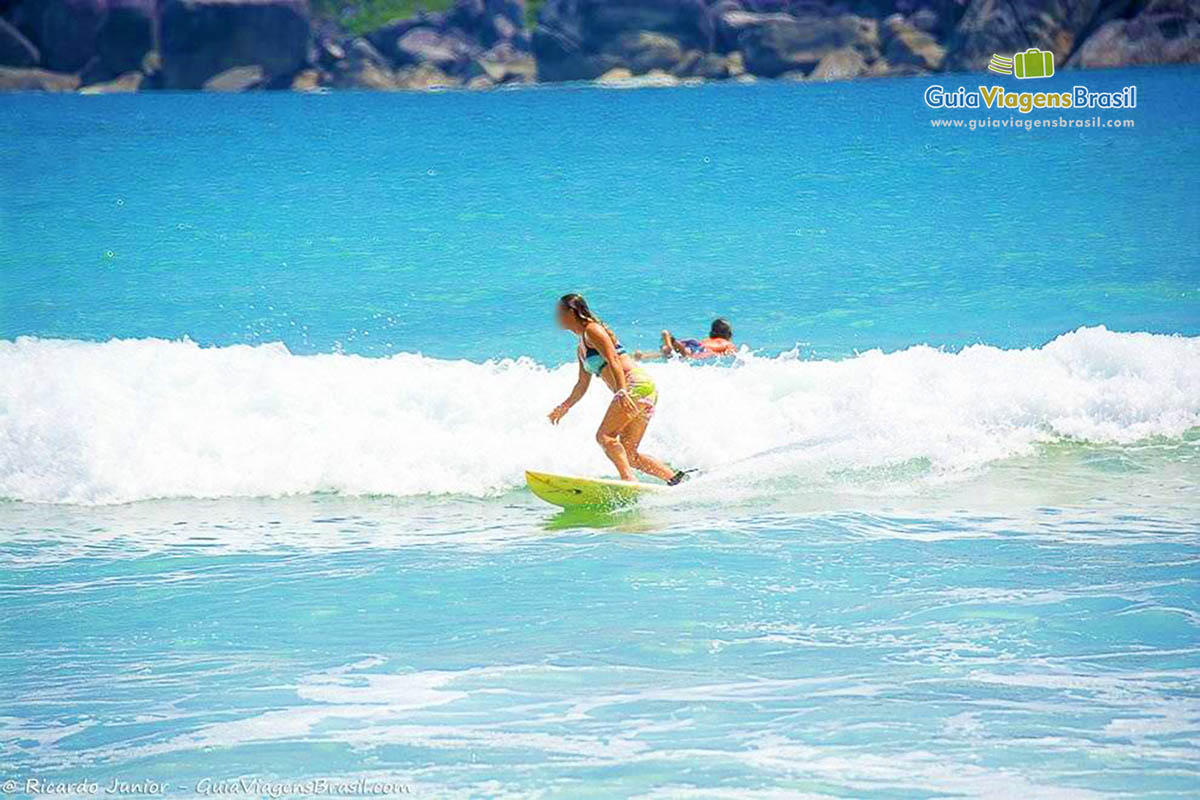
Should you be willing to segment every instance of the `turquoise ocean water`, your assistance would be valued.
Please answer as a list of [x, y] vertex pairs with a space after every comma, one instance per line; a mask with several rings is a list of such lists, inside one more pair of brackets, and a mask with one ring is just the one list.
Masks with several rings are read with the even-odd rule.
[[[571, 87], [483, 93], [0, 98], [0, 780], [164, 781], [168, 795], [212, 795], [243, 775], [263, 778], [253, 797], [323, 778], [395, 783], [422, 797], [1185, 798], [1200, 787], [1200, 244], [1197, 70], [1062, 73], [1038, 88], [1139, 86], [1133, 129], [932, 129], [930, 118], [1006, 119], [1012, 112], [931, 112], [921, 101], [930, 79], [611, 91]], [[544, 418], [573, 384], [572, 340], [552, 327], [555, 297], [581, 290], [630, 347], [653, 347], [661, 328], [698, 336], [716, 314], [731, 318], [743, 355], [724, 366], [652, 365], [663, 398], [643, 449], [705, 473], [666, 497], [619, 514], [561, 514], [523, 491], [522, 469], [611, 473], [592, 438], [606, 401], [596, 390], [555, 429]]]

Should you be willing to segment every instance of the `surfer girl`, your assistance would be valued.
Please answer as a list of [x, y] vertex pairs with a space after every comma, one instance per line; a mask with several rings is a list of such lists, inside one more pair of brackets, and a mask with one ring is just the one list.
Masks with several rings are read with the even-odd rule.
[[552, 424], [556, 424], [587, 392], [593, 376], [599, 376], [613, 392], [613, 398], [597, 431], [596, 439], [607, 456], [615, 465], [622, 480], [635, 481], [633, 469], [658, 477], [673, 486], [685, 478], [685, 472], [673, 470], [657, 459], [639, 452], [638, 448], [654, 411], [658, 396], [656, 387], [649, 375], [629, 358], [610, 328], [595, 316], [582, 296], [573, 293], [562, 296], [557, 305], [557, 321], [560, 326], [578, 336], [577, 355], [579, 366], [578, 378], [568, 398], [548, 415]]

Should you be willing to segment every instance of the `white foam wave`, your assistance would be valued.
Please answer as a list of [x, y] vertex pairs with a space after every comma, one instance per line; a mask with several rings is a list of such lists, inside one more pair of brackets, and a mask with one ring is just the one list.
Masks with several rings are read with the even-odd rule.
[[[574, 365], [547, 368], [525, 359], [481, 364], [402, 354], [387, 358], [291, 354], [281, 345], [202, 347], [187, 341], [117, 340], [101, 343], [21, 338], [0, 343], [0, 496], [24, 501], [110, 503], [158, 497], [264, 496], [329, 491], [353, 494], [496, 494], [520, 485], [525, 467], [586, 474], [612, 473], [591, 437], [608, 399], [599, 386], [555, 429], [544, 416], [571, 389]], [[873, 351], [839, 362], [745, 356], [733, 367], [657, 364], [649, 367], [660, 386], [661, 403], [643, 448], [684, 466], [727, 467], [724, 475], [835, 477], [863, 470], [915, 470], [924, 476], [960, 474], [1001, 458], [1029, 453], [1037, 443], [1066, 439], [1125, 444], [1156, 437], [1180, 437], [1200, 424], [1200, 339], [1084, 327], [1038, 348], [1007, 350], [980, 345], [952, 353], [922, 346], [891, 353]]]

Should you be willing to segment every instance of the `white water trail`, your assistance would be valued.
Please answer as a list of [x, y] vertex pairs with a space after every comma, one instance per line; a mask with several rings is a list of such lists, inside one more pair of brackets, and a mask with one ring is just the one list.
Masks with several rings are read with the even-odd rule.
[[[556, 429], [544, 415], [566, 396], [575, 378], [575, 365], [547, 368], [525, 359], [480, 364], [404, 354], [379, 359], [337, 354], [298, 357], [279, 344], [203, 348], [189, 341], [115, 340], [101, 343], [21, 338], [0, 343], [0, 498], [53, 503], [115, 503], [162, 497], [270, 496], [324, 492], [405, 496], [429, 494], [496, 495], [521, 485], [526, 467], [581, 474], [612, 474], [592, 437], [609, 397], [599, 383]], [[719, 468], [748, 481], [802, 474], [825, 481], [862, 470], [915, 469], [921, 476], [966, 474], [998, 459], [1031, 454], [1038, 443], [1071, 440], [1124, 445], [1156, 437], [1179, 438], [1200, 424], [1200, 338], [1109, 331], [1101, 327], [1075, 330], [1039, 348], [1008, 350], [978, 344], [953, 353], [919, 345], [894, 353], [872, 351], [837, 362], [743, 356], [734, 366], [648, 365], [662, 396], [643, 448], [678, 465]]]

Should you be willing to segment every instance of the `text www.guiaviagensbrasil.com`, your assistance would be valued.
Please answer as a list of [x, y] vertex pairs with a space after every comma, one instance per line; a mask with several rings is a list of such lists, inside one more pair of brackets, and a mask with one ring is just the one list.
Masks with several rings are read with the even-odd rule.
[[1134, 128], [1134, 119], [1105, 119], [1099, 116], [1086, 118], [1070, 119], [1062, 117], [1043, 119], [1008, 118], [958, 119], [935, 118], [930, 121], [932, 127], [939, 128], [965, 129], [970, 131], [1011, 129], [1016, 130], [1030, 130], [1042, 128], [1091, 129], [1100, 128]]

